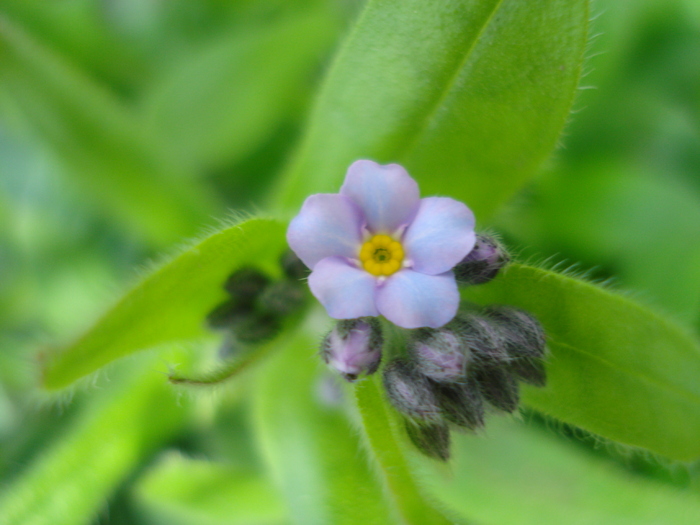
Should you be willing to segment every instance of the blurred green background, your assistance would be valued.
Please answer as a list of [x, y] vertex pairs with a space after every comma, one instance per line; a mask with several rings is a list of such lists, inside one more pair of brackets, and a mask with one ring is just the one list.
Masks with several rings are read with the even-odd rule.
[[[78, 336], [158, 256], [211, 226], [231, 211], [263, 210], [268, 191], [296, 145], [323, 72], [362, 4], [351, 0], [0, 0], [0, 505], [16, 523], [189, 524], [298, 522], [286, 505], [251, 436], [247, 399], [252, 377], [197, 395], [171, 390], [162, 375], [139, 380], [144, 370], [164, 366], [161, 357], [130, 358], [96, 379], [93, 385], [56, 398], [40, 392], [37, 364], [43, 351]], [[700, 3], [696, 0], [597, 0], [585, 78], [560, 146], [535, 179], [488, 226], [500, 232], [520, 259], [556, 263], [625, 291], [695, 329], [700, 328]], [[494, 420], [486, 438], [460, 437], [450, 476], [426, 472], [426, 485], [436, 498], [480, 523], [696, 523], [700, 510], [698, 466], [677, 464], [604, 444], [578, 431], [526, 412], [521, 420]]]

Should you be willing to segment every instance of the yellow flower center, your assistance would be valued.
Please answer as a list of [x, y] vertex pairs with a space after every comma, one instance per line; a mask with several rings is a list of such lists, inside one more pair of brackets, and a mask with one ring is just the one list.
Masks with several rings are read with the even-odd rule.
[[404, 252], [401, 243], [393, 239], [387, 235], [380, 234], [374, 236], [362, 245], [360, 251], [359, 258], [365, 270], [371, 274], [377, 276], [389, 276], [396, 272], [401, 268], [404, 257]]

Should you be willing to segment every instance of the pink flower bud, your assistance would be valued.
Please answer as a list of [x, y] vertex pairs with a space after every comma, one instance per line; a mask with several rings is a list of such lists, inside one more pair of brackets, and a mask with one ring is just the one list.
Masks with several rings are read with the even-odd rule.
[[322, 342], [320, 353], [323, 359], [329, 366], [337, 371], [348, 381], [355, 381], [361, 373], [371, 374], [376, 372], [381, 360], [381, 351], [383, 343], [383, 339], [380, 326], [377, 320], [365, 318], [361, 319], [340, 320]]

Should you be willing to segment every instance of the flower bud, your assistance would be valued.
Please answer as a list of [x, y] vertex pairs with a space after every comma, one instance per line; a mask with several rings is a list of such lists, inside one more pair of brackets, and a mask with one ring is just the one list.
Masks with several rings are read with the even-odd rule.
[[261, 309], [265, 311], [281, 315], [287, 315], [297, 310], [303, 306], [306, 296], [304, 287], [298, 282], [282, 280], [269, 285], [263, 290], [258, 299], [258, 303]]
[[309, 276], [310, 270], [292, 250], [287, 250], [281, 257], [280, 262], [284, 275], [288, 278], [295, 281], [304, 279]]
[[409, 420], [405, 420], [405, 427], [408, 435], [414, 445], [424, 454], [437, 460], [447, 461], [450, 456], [450, 440], [449, 427], [444, 423], [423, 425]]
[[539, 322], [531, 315], [519, 309], [505, 306], [497, 306], [486, 309], [485, 314], [492, 319], [496, 320], [502, 328], [506, 350], [511, 357], [521, 357], [540, 358], [544, 356], [545, 346], [545, 333]]
[[478, 234], [475, 245], [471, 252], [453, 269], [457, 283], [465, 285], [473, 285], [486, 283], [496, 277], [500, 269], [510, 262], [510, 257], [504, 247], [494, 237]]
[[240, 304], [236, 300], [230, 299], [215, 307], [207, 316], [206, 320], [209, 327], [213, 329], [226, 329], [230, 328], [252, 313], [250, 307], [244, 306]]
[[435, 389], [440, 408], [441, 408], [444, 416], [447, 420], [459, 426], [474, 430], [484, 426], [484, 404], [479, 385], [473, 377], [468, 377], [462, 383], [440, 384], [435, 385]]
[[361, 319], [340, 320], [324, 339], [321, 345], [320, 354], [324, 361], [332, 368], [336, 370], [348, 381], [355, 381], [361, 373], [371, 374], [376, 372], [381, 360], [381, 351], [383, 343], [383, 339], [379, 322], [372, 318], [359, 318]]
[[277, 315], [266, 313], [253, 313], [233, 326], [233, 335], [238, 342], [246, 344], [260, 343], [274, 338], [280, 331], [282, 327], [281, 319]]
[[475, 371], [474, 377], [478, 383], [480, 391], [485, 399], [496, 408], [508, 412], [512, 412], [517, 409], [519, 401], [519, 391], [517, 382], [507, 370], [501, 367], [494, 366], [492, 367], [485, 367]]
[[519, 358], [512, 360], [508, 367], [511, 373], [521, 380], [534, 386], [543, 387], [546, 385], [546, 371], [544, 363], [541, 359], [525, 358]]
[[243, 268], [231, 274], [224, 285], [225, 290], [236, 300], [243, 304], [250, 304], [260, 294], [270, 281], [268, 277], [256, 269], [252, 268]]
[[506, 350], [511, 359], [509, 365], [509, 369], [515, 376], [524, 381], [535, 386], [544, 386], [546, 382], [546, 372], [542, 358], [545, 352], [545, 333], [538, 321], [528, 313], [511, 307], [500, 306], [487, 309], [486, 314], [497, 322], [502, 328]]
[[389, 363], [384, 370], [383, 382], [388, 397], [393, 406], [400, 412], [415, 421], [436, 424], [442, 422], [441, 413], [435, 393], [433, 385], [427, 377], [420, 373], [411, 361], [400, 358]]
[[409, 341], [409, 352], [413, 359], [417, 368], [421, 373], [438, 382], [449, 382], [458, 381], [463, 378], [467, 362], [467, 356], [465, 352], [464, 344], [459, 335], [446, 326], [440, 329], [423, 329], [416, 332], [414, 337]]
[[458, 331], [467, 350], [474, 367], [496, 365], [508, 362], [510, 358], [506, 350], [504, 339], [500, 325], [491, 318], [473, 313], [462, 313], [454, 321], [455, 330]]

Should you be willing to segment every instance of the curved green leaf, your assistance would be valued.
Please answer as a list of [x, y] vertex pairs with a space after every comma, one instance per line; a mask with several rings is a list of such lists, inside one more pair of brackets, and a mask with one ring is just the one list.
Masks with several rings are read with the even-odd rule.
[[636, 475], [617, 465], [540, 429], [527, 426], [508, 417], [493, 417], [488, 420], [486, 437], [454, 434], [453, 455], [449, 476], [426, 464], [421, 458], [424, 486], [431, 494], [450, 508], [472, 517], [477, 523], [519, 525], [560, 525], [566, 523], [581, 525], [652, 525], [666, 523], [677, 525], [694, 525], [700, 512], [700, 503], [695, 494], [641, 475]]
[[50, 389], [61, 388], [114, 360], [134, 352], [168, 342], [195, 338], [205, 333], [204, 319], [210, 310], [225, 297], [222, 286], [229, 274], [238, 268], [247, 265], [262, 267], [272, 272], [279, 271], [277, 261], [286, 244], [283, 223], [270, 219], [250, 219], [223, 229], [191, 247], [147, 277], [126, 295], [76, 342], [49, 359], [44, 370], [44, 385]]
[[469, 289], [465, 296], [479, 303], [502, 303], [522, 308], [536, 315], [546, 329], [551, 354], [547, 360], [548, 382], [546, 388], [524, 387], [524, 403], [557, 418], [613, 440], [645, 448], [673, 459], [690, 460], [700, 457], [700, 348], [696, 340], [678, 326], [623, 296], [586, 282], [550, 271], [513, 263], [503, 274], [489, 284]]
[[302, 525], [350, 525], [361, 524], [382, 525], [397, 522], [384, 497], [384, 492], [364, 454], [356, 430], [352, 428], [343, 409], [341, 385], [329, 381], [334, 378], [322, 372], [322, 362], [315, 354], [316, 339], [301, 335], [266, 362], [258, 375], [254, 395], [254, 415], [257, 443], [276, 483], [287, 502], [293, 522]]
[[551, 151], [567, 117], [577, 85], [586, 41], [588, 14], [588, 0], [455, 0], [438, 2], [371, 0], [339, 53], [327, 79], [308, 129], [307, 136], [279, 191], [276, 204], [289, 211], [297, 209], [303, 199], [311, 193], [337, 191], [349, 163], [359, 158], [402, 162], [419, 181], [424, 194], [445, 193], [467, 202], [482, 220], [520, 186]]

